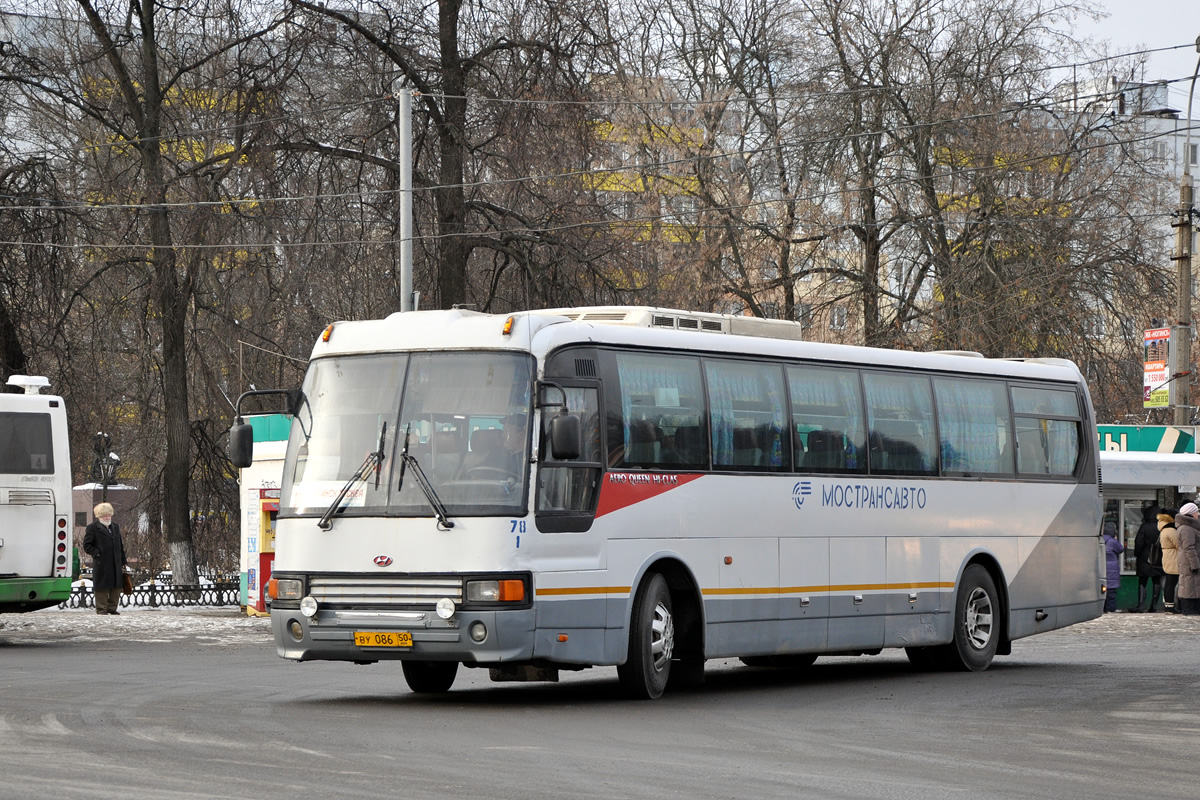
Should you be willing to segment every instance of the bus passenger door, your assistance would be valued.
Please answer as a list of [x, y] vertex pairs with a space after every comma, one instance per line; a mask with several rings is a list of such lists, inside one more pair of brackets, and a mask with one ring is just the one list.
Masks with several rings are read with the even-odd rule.
[[887, 593], [886, 588], [886, 540], [882, 537], [848, 537], [829, 539], [829, 595], [830, 601], [828, 644], [830, 650], [871, 650], [883, 647]]

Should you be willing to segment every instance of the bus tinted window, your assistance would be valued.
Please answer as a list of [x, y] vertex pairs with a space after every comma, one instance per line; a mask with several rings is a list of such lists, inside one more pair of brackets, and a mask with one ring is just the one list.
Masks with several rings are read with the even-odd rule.
[[985, 475], [1012, 474], [1014, 469], [1010, 417], [1004, 382], [939, 378], [934, 380], [943, 471], [950, 474]]
[[616, 359], [620, 390], [619, 409], [609, 407], [609, 464], [617, 468], [704, 469], [708, 467], [708, 456], [703, 393], [698, 358], [663, 355], [617, 353]]
[[715, 360], [705, 360], [705, 372], [708, 392], [713, 467], [741, 470], [782, 470], [788, 467], [786, 450], [783, 376], [780, 366]]
[[1076, 394], [1071, 391], [1024, 387], [1012, 387], [1018, 470], [1023, 475], [1069, 476], [1074, 474], [1080, 453], [1080, 434], [1081, 428], [1079, 406]]
[[50, 415], [42, 413], [0, 413], [0, 474], [53, 474], [54, 466]]
[[1022, 387], [1012, 387], [1013, 413], [1046, 416], [1054, 416], [1076, 418], [1080, 417], [1077, 396], [1073, 391]]
[[866, 472], [866, 430], [862, 415], [861, 391], [856, 371], [813, 367], [789, 367], [787, 371], [791, 403], [795, 467], [799, 472]]
[[931, 391], [928, 378], [916, 376], [869, 372], [864, 374], [869, 430], [870, 469], [872, 473], [930, 475], [938, 473], [934, 432]]

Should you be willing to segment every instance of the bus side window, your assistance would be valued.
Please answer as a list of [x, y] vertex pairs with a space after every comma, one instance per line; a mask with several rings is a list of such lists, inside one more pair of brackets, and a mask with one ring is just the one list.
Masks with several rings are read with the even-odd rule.
[[606, 384], [607, 440], [610, 467], [617, 469], [706, 469], [708, 465], [707, 446], [681, 448], [680, 431], [684, 429], [702, 429], [706, 416], [699, 358], [684, 356], [620, 352], [614, 355], [619, 388], [616, 392], [611, 384]]
[[864, 473], [866, 469], [866, 430], [863, 417], [860, 385], [857, 370], [832, 367], [791, 366], [786, 369], [790, 399], [795, 471], [806, 473]]
[[938, 457], [933, 440], [934, 427], [932, 393], [929, 379], [924, 376], [878, 372], [865, 372], [863, 376], [866, 395], [871, 441], [870, 453], [872, 473], [919, 475], [936, 475], [938, 471]]
[[1075, 391], [1014, 386], [1011, 390], [1016, 435], [1018, 472], [1023, 475], [1070, 476], [1074, 474], [1080, 456], [1081, 414]]

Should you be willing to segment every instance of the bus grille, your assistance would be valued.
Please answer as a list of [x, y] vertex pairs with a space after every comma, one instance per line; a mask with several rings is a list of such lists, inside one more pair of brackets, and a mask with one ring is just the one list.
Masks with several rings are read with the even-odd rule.
[[31, 505], [51, 505], [53, 502], [53, 496], [51, 490], [25, 489], [9, 489], [7, 500], [8, 504]]
[[387, 575], [366, 577], [348, 576], [312, 576], [309, 580], [309, 593], [321, 604], [379, 608], [432, 608], [440, 598], [448, 597], [457, 604], [461, 603], [462, 581], [456, 577], [444, 577]]

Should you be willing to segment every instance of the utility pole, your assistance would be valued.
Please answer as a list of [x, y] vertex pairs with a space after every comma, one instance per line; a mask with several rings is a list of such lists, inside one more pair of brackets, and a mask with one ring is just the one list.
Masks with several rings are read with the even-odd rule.
[[[1176, 261], [1178, 293], [1177, 308], [1177, 321], [1173, 333], [1172, 357], [1174, 362], [1172, 377], [1189, 371], [1191, 362], [1191, 293], [1192, 281], [1191, 244], [1193, 189], [1191, 176], [1186, 167], [1188, 155], [1185, 151], [1185, 171], [1181, 181], [1180, 194], [1180, 205], [1172, 225], [1176, 230], [1175, 254], [1172, 258]], [[1175, 398], [1174, 425], [1187, 425], [1190, 420], [1190, 379], [1186, 378], [1176, 383]]]
[[401, 312], [413, 311], [415, 306], [413, 290], [412, 251], [413, 222], [412, 217], [412, 100], [413, 92], [406, 87], [402, 87], [399, 96], [398, 118], [399, 128], [399, 210], [401, 278], [400, 282]]
[[[1192, 330], [1191, 323], [1192, 273], [1193, 187], [1190, 169], [1191, 156], [1190, 147], [1192, 116], [1192, 102], [1197, 78], [1200, 74], [1200, 59], [1192, 77], [1186, 121], [1187, 131], [1182, 157], [1183, 167], [1180, 190], [1180, 205], [1172, 225], [1176, 230], [1175, 254], [1172, 258], [1176, 261], [1178, 286], [1177, 309], [1177, 321], [1173, 333], [1172, 358], [1174, 365], [1172, 377], [1179, 375], [1189, 375], [1176, 386], [1174, 421], [1175, 425], [1188, 425], [1191, 419], [1190, 384]], [[1200, 53], [1200, 36], [1196, 41], [1196, 50]]]

